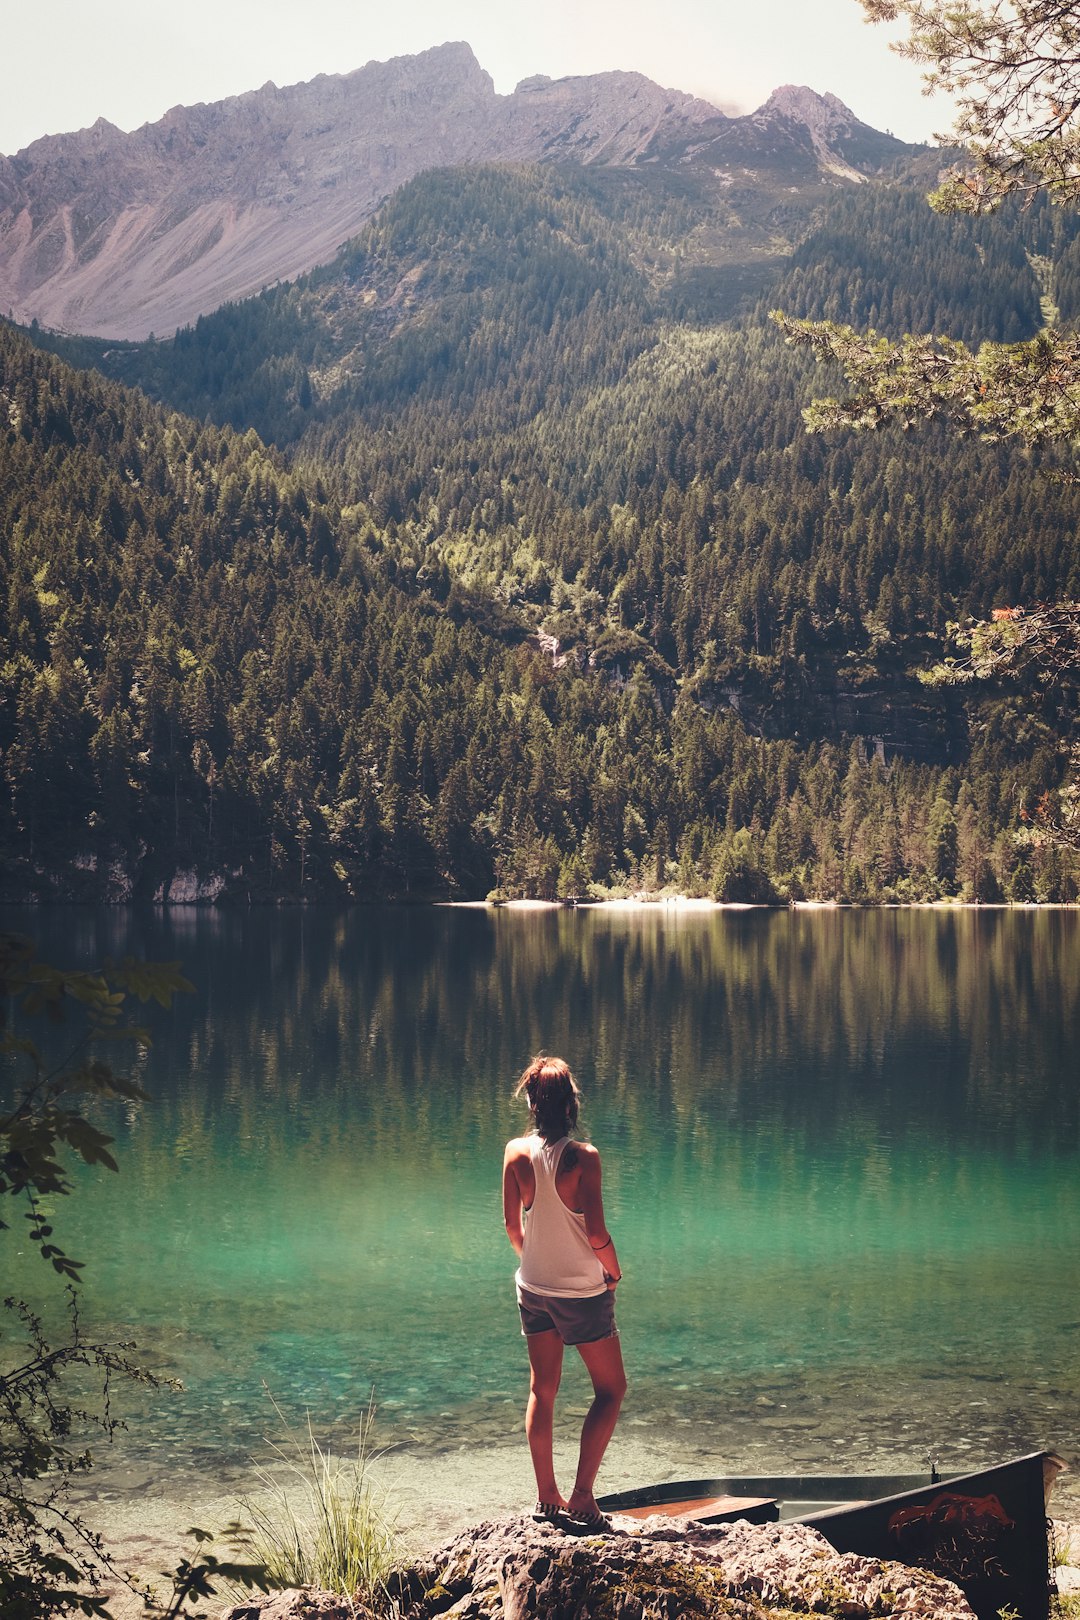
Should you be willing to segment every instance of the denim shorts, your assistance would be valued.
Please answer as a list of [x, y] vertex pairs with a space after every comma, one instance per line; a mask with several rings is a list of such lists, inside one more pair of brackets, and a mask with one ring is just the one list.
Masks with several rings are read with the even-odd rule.
[[614, 1314], [614, 1292], [606, 1289], [602, 1294], [582, 1297], [538, 1295], [518, 1283], [517, 1294], [523, 1334], [527, 1337], [533, 1334], [554, 1330], [566, 1345], [577, 1345], [619, 1336]]

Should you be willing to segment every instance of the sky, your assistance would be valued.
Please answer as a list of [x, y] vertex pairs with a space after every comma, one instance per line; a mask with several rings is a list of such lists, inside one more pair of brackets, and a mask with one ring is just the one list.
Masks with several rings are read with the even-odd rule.
[[702, 96], [727, 112], [751, 112], [780, 84], [793, 83], [836, 94], [862, 121], [908, 140], [929, 140], [950, 123], [947, 106], [921, 94], [921, 70], [888, 49], [898, 30], [867, 24], [857, 0], [530, 0], [276, 0], [18, 0], [5, 8], [0, 105], [0, 153], [13, 154], [40, 136], [85, 128], [102, 116], [125, 131], [159, 118], [171, 107], [219, 100], [273, 82], [282, 86], [421, 51], [449, 40], [466, 40], [500, 93], [509, 93], [521, 79], [541, 72], [552, 77], [636, 69], [662, 85]]

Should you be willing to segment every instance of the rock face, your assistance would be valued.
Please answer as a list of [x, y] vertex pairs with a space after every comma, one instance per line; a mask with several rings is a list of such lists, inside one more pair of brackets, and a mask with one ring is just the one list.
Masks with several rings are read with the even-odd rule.
[[860, 184], [874, 171], [891, 163], [906, 148], [895, 138], [863, 124], [834, 94], [819, 95], [805, 87], [787, 85], [775, 91], [761, 109], [718, 135], [712, 151], [732, 164], [741, 159], [759, 168], [769, 164], [783, 168], [792, 176], [825, 173]]
[[67, 331], [128, 339], [166, 334], [221, 305], [326, 262], [391, 192], [423, 169], [443, 165], [551, 160], [609, 164], [696, 161], [741, 172], [793, 163], [801, 179], [837, 172], [855, 178], [908, 148], [863, 126], [834, 98], [788, 88], [750, 118], [728, 119], [705, 101], [660, 87], [637, 73], [611, 73], [558, 80], [527, 78], [510, 96], [499, 96], [467, 44], [457, 43], [282, 89], [273, 85], [211, 105], [177, 108], [128, 135], [102, 119], [89, 130], [39, 139], [14, 157], [0, 157], [0, 313]]
[[[815, 1530], [798, 1524], [698, 1526], [689, 1521], [654, 1518], [643, 1522], [616, 1518], [613, 1535], [573, 1534], [553, 1524], [516, 1519], [485, 1523], [466, 1531], [403, 1576], [395, 1594], [406, 1620], [432, 1620], [438, 1615], [467, 1620], [667, 1620], [673, 1617], [729, 1615], [734, 1620], [757, 1620], [775, 1611], [831, 1615], [840, 1620], [867, 1620], [874, 1615], [932, 1620], [972, 1620], [972, 1612], [960, 1591], [949, 1582], [906, 1566], [835, 1552]], [[332, 1611], [316, 1608], [317, 1594], [295, 1593], [230, 1609], [222, 1620], [287, 1620]]]

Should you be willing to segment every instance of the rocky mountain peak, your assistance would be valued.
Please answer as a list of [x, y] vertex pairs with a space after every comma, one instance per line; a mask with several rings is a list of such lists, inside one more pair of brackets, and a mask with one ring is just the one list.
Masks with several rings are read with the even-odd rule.
[[510, 96], [499, 95], [467, 43], [455, 40], [424, 52], [281, 88], [273, 84], [211, 104], [178, 107], [127, 135], [102, 118], [88, 131], [41, 138], [9, 160], [0, 156], [0, 312], [62, 330], [119, 338], [168, 333], [226, 302], [292, 278], [331, 258], [391, 192], [426, 168], [479, 163], [557, 161], [614, 165], [690, 161], [704, 152], [708, 162], [781, 167], [795, 154], [794, 179], [816, 178], [820, 167], [853, 179], [885, 139], [859, 123], [836, 98], [786, 86], [748, 120], [730, 120], [705, 101], [655, 84], [640, 73], [618, 72], [558, 79], [540, 75], [523, 80]]
[[733, 120], [710, 147], [711, 160], [744, 169], [782, 171], [804, 182], [823, 176], [859, 184], [912, 149], [902, 142], [863, 123], [839, 98], [830, 93], [821, 94], [805, 86], [786, 85], [777, 89], [759, 109], [745, 118]]
[[786, 85], [775, 90], [759, 110], [757, 116], [761, 118], [786, 118], [824, 134], [847, 133], [860, 122], [846, 105], [831, 93], [821, 94], [806, 86]]

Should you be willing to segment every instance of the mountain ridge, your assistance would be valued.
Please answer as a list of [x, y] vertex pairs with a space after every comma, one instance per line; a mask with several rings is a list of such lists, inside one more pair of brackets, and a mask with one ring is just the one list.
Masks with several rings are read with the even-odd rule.
[[852, 182], [914, 149], [859, 122], [843, 104], [808, 90], [734, 120], [701, 99], [656, 85], [641, 74], [618, 72], [553, 80], [540, 75], [522, 80], [509, 96], [500, 96], [467, 43], [456, 42], [280, 89], [273, 83], [215, 103], [173, 107], [160, 119], [126, 135], [103, 118], [85, 131], [43, 137], [12, 157], [0, 157], [0, 309], [19, 322], [114, 338], [171, 332], [222, 305], [303, 273], [334, 255], [396, 188], [426, 168], [490, 162], [568, 161], [588, 165], [686, 165], [712, 168], [720, 185], [787, 168], [798, 184]]

